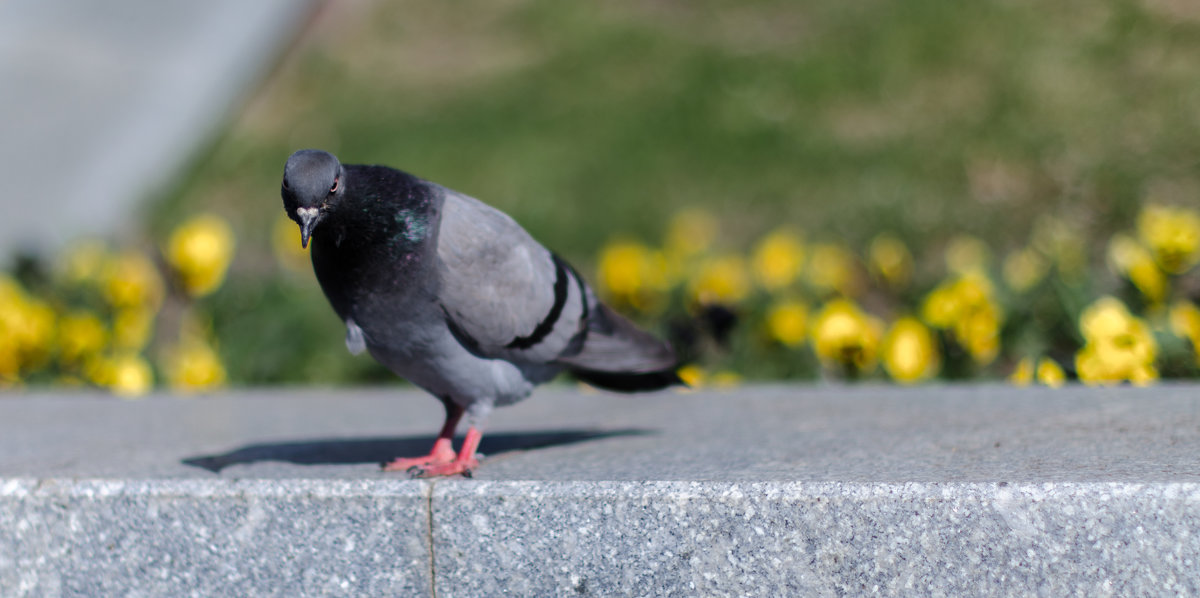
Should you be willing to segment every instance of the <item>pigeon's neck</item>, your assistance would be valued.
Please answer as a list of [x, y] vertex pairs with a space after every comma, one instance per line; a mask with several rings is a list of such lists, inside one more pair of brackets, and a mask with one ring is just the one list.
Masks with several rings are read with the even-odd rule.
[[435, 187], [409, 174], [386, 167], [350, 165], [346, 167], [346, 189], [343, 202], [328, 218], [328, 229], [322, 241], [344, 251], [365, 251], [369, 253], [384, 253], [391, 257], [420, 252], [425, 246], [436, 243], [435, 235], [443, 199]]
[[401, 295], [434, 293], [437, 232], [444, 198], [439, 188], [400, 171], [382, 167], [347, 165], [342, 199], [336, 209], [330, 211], [313, 235], [312, 261], [317, 278], [335, 310], [342, 317], [359, 319], [358, 310], [380, 301], [393, 302]]

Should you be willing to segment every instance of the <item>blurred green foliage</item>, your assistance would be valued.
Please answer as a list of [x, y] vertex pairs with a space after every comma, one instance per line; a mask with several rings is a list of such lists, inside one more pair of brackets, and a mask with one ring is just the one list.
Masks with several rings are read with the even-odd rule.
[[[215, 211], [233, 220], [240, 249], [227, 285], [207, 300], [231, 380], [258, 383], [391, 379], [367, 358], [351, 358], [341, 345], [342, 329], [308, 272], [284, 269], [273, 256], [272, 227], [282, 212], [277, 189], [284, 160], [295, 149], [318, 146], [347, 161], [389, 164], [480, 198], [511, 214], [536, 237], [589, 273], [605, 240], [621, 235], [654, 243], [672, 214], [698, 205], [720, 216], [716, 245], [740, 251], [777, 224], [789, 222], [815, 239], [862, 247], [881, 230], [897, 235], [917, 256], [916, 289], [928, 289], [942, 276], [940, 251], [955, 234], [974, 234], [1000, 253], [1024, 245], [1037, 218], [1051, 214], [1097, 240], [1130, 226], [1144, 200], [1194, 205], [1200, 195], [1200, 8], [1181, 0], [902, 2], [871, 0], [562, 3], [422, 0], [396, 3], [330, 3], [275, 72], [173, 192], [156, 204], [149, 221], [158, 238], [195, 211]], [[1104, 243], [1094, 245], [1086, 258], [1102, 265]]]

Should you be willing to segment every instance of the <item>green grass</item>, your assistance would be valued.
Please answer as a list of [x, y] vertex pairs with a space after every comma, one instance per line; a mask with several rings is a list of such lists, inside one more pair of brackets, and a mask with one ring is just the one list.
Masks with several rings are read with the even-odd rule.
[[[723, 218], [722, 244], [738, 249], [780, 222], [791, 222], [815, 239], [840, 240], [858, 248], [880, 230], [890, 230], [912, 243], [919, 260], [957, 232], [975, 233], [1000, 250], [1025, 243], [1032, 223], [1044, 213], [1064, 217], [1098, 240], [1125, 227], [1146, 197], [1194, 205], [1200, 192], [1200, 12], [1183, 0], [1034, 2], [1030, 0], [963, 2], [852, 0], [721, 2], [619, 2], [421, 1], [337, 8], [306, 36], [174, 192], [157, 204], [150, 223], [160, 234], [186, 214], [208, 208], [236, 218], [240, 250], [230, 287], [213, 300], [214, 318], [235, 380], [331, 380], [365, 375], [330, 338], [341, 330], [310, 277], [278, 277], [269, 252], [270, 224], [280, 211], [278, 185], [284, 159], [295, 149], [314, 146], [334, 151], [346, 162], [386, 163], [468, 193], [509, 212], [537, 238], [588, 270], [597, 248], [618, 234], [656, 242], [669, 215], [685, 207], [705, 206]], [[311, 352], [304, 375], [263, 364], [290, 330], [336, 351]], [[258, 327], [268, 317], [294, 323]], [[270, 300], [270, 315], [254, 302]]]

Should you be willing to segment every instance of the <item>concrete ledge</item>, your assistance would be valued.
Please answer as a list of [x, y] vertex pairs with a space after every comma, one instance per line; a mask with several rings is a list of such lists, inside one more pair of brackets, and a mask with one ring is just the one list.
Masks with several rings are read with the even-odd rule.
[[415, 483], [232, 480], [216, 483], [188, 480], [117, 481], [113, 480], [11, 480], [0, 484], [0, 564], [0, 595], [7, 596], [418, 596], [430, 593], [428, 489]]
[[439, 485], [434, 494], [434, 540], [439, 596], [493, 596], [503, 594], [530, 596], [599, 595], [683, 596], [825, 596], [895, 594], [950, 596], [1011, 595], [1073, 596], [1196, 595], [1200, 592], [1200, 484], [1147, 485], [1080, 483], [1000, 485], [996, 484], [716, 483], [487, 483]]
[[1200, 388], [1025, 390], [972, 386], [924, 389], [756, 387], [729, 392], [627, 398], [550, 388], [520, 406], [498, 411], [482, 448], [489, 454], [474, 480], [409, 481], [378, 472], [377, 461], [427, 448], [441, 406], [419, 393], [391, 390], [238, 393], [219, 397], [124, 402], [90, 395], [0, 397], [0, 595], [272, 596], [709, 595], [829, 595], [887, 593], [930, 595], [1199, 595], [1200, 572]]

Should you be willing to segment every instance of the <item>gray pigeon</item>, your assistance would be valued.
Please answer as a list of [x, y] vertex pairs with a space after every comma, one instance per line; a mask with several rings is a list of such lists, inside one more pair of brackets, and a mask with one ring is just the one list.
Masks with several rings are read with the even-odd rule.
[[[429, 456], [394, 459], [384, 469], [406, 471], [416, 477], [469, 474], [477, 465], [476, 453], [483, 424], [492, 407], [515, 403], [564, 370], [597, 387], [626, 392], [656, 390], [681, 382], [675, 372], [678, 363], [670, 347], [602, 304], [572, 266], [540, 245], [509, 216], [475, 199], [395, 169], [379, 166], [341, 164], [335, 156], [320, 150], [301, 150], [288, 157], [281, 192], [287, 215], [299, 225], [303, 247], [312, 241], [311, 256], [317, 280], [338, 316], [346, 323], [346, 345], [355, 355], [366, 349], [381, 364], [439, 398], [446, 409], [446, 420]], [[460, 451], [456, 454], [451, 440], [464, 413], [470, 426]]]

